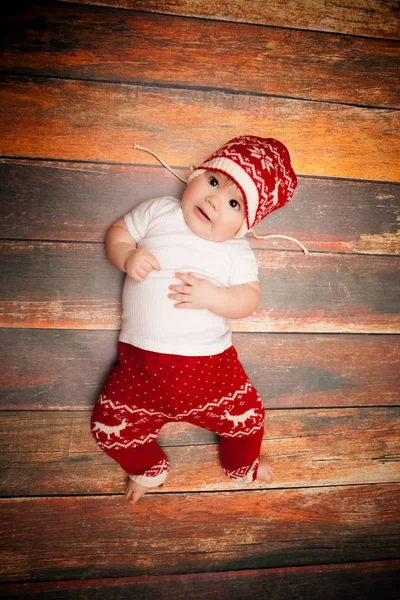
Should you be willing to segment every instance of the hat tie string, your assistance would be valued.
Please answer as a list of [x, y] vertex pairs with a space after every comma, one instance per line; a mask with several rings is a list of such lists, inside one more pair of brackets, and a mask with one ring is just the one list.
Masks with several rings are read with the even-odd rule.
[[306, 256], [310, 253], [308, 249], [298, 240], [295, 238], [289, 236], [278, 234], [270, 234], [262, 236], [257, 235], [254, 231], [253, 229], [249, 229], [247, 233], [250, 233], [257, 239], [263, 240], [273, 238], [279, 238], [287, 240], [292, 242], [298, 245]]
[[[295, 238], [289, 236], [278, 234], [269, 234], [264, 236], [260, 236], [255, 233], [253, 229], [249, 229], [248, 232], [252, 234], [256, 239], [265, 240], [265, 239], [278, 238], [284, 239], [292, 242], [296, 244], [301, 248], [305, 255], [309, 255], [309, 251], [300, 241]], [[142, 146], [138, 144], [134, 144], [132, 148], [143, 151], [148, 153], [155, 157], [162, 165], [183, 183], [187, 184], [187, 180], [182, 177], [161, 158], [158, 154], [151, 150], [146, 147]]]
[[169, 171], [176, 177], [181, 181], [186, 184], [187, 184], [187, 180], [183, 178], [172, 168], [157, 154], [151, 150], [143, 146], [134, 143], [133, 148], [144, 151], [152, 155]]

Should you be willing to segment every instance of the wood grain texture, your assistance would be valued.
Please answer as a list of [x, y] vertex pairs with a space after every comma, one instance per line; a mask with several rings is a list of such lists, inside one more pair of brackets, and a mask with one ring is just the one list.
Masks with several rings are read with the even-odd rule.
[[[329, 254], [313, 254], [307, 257], [299, 252], [280, 252], [257, 250], [256, 254], [262, 291], [262, 299], [256, 312], [248, 318], [232, 321], [233, 331], [262, 332], [400, 333], [398, 304], [400, 280], [396, 276], [398, 265], [397, 257]], [[83, 329], [117, 329], [120, 325], [120, 299], [123, 275], [107, 261], [103, 244], [75, 243], [4, 241], [0, 243], [3, 265], [0, 277], [0, 327]]]
[[[266, 409], [283, 408], [351, 407], [396, 405], [399, 401], [400, 377], [400, 336], [373, 335], [267, 334], [234, 333], [233, 342], [246, 371], [263, 399]], [[1, 410], [91, 410], [101, 390], [110, 369], [116, 361], [117, 331], [86, 331], [39, 329], [0, 329], [0, 359], [2, 366], [0, 373]]]
[[11, 584], [0, 586], [0, 592], [13, 599], [24, 598], [28, 595], [30, 600], [110, 600], [147, 600], [151, 597], [161, 597], [165, 600], [186, 600], [192, 597], [204, 600], [242, 600], [246, 598], [267, 598], [271, 600], [282, 600], [282, 588], [286, 598], [298, 598], [308, 599], [322, 597], [327, 600], [374, 600], [381, 595], [387, 600], [397, 600], [400, 581], [400, 560], [346, 564], [280, 568], [212, 573], [199, 573], [182, 575], [144, 576], [97, 580]]
[[357, 35], [400, 39], [399, 27], [398, 4], [397, 0], [354, 0], [350, 3], [343, 1], [328, 3], [321, 0], [275, 0], [269, 3], [262, 0], [250, 0], [245, 3], [241, 0], [232, 0], [226, 5], [214, 0], [70, 0], [74, 2], [137, 10], [149, 11], [216, 20], [250, 23], [313, 30], [319, 30]]
[[[14, 9], [8, 20], [3, 52], [0, 58], [0, 69], [21, 73], [83, 79], [234, 90], [314, 100], [322, 100], [370, 106], [400, 107], [400, 93], [398, 75], [400, 64], [397, 42], [391, 41], [240, 24], [102, 9], [95, 7], [56, 3], [30, 6], [22, 13], [20, 6]], [[218, 39], [218, 44], [210, 44], [212, 39]], [[213, 63], [218, 65], [218, 69], [210, 68]]]
[[[262, 454], [270, 458], [275, 466], [274, 482], [270, 486], [258, 481], [245, 485], [227, 480], [220, 466], [217, 439], [214, 434], [185, 423], [171, 423], [165, 426], [159, 436], [159, 442], [171, 462], [171, 471], [164, 486], [148, 493], [195, 492], [254, 490], [280, 488], [299, 488], [372, 483], [391, 483], [400, 480], [400, 408], [378, 408], [293, 410], [267, 410]], [[102, 494], [121, 494], [125, 490], [126, 476], [117, 463], [105, 455], [92, 438], [90, 430], [90, 412], [14, 412], [0, 412], [0, 433], [1, 439], [0, 490], [1, 496], [40, 496]]]
[[[32, 3], [24, 0], [11, 6], [1, 61], [0, 138], [0, 347], [0, 494], [0, 595], [13, 597], [85, 599], [210, 598], [237, 600], [241, 598], [355, 600], [398, 599], [400, 560], [399, 455], [400, 323], [399, 239], [400, 125], [398, 78], [399, 1], [395, 0], [254, 0], [223, 3], [201, 0], [94, 0]], [[96, 446], [89, 429], [91, 410], [116, 355], [122, 275], [107, 262], [102, 242], [107, 226], [141, 200], [166, 193], [180, 194], [183, 188], [148, 155], [132, 150], [134, 142], [150, 147], [183, 173], [233, 136], [245, 133], [276, 137], [288, 145], [300, 183], [293, 201], [257, 227], [257, 233], [282, 233], [298, 237], [314, 252], [307, 258], [285, 242], [252, 240], [260, 266], [263, 300], [255, 316], [232, 324], [239, 355], [267, 408], [263, 452], [275, 462], [276, 474], [272, 487], [254, 483], [244, 489], [232, 486], [220, 467], [215, 434], [180, 422], [166, 426], [159, 438], [173, 465], [166, 485], [146, 495], [136, 507], [128, 507], [123, 498], [126, 474]]]
[[147, 574], [163, 574], [224, 571], [273, 567], [399, 558], [400, 520], [397, 485], [385, 485], [311, 488], [299, 490], [268, 490], [241, 492], [182, 494], [148, 494], [134, 509], [127, 507], [125, 500], [119, 496], [100, 497], [26, 498], [0, 500], [3, 539], [7, 544], [2, 553], [2, 581], [62, 580], [66, 579], [127, 576]]
[[295, 171], [300, 175], [315, 175], [399, 182], [400, 171], [397, 159], [400, 153], [400, 112], [388, 109], [371, 109], [335, 104], [214, 92], [143, 87], [134, 85], [9, 76], [4, 75], [1, 90], [0, 126], [3, 132], [0, 142], [0, 154], [6, 156], [112, 162], [154, 164], [153, 158], [132, 149], [133, 142], [155, 149], [171, 165], [188, 165], [203, 160], [234, 135], [253, 134], [280, 139], [290, 150]]
[[[0, 159], [0, 238], [102, 242], [106, 231], [113, 221], [129, 211], [141, 201], [163, 195], [181, 196], [184, 185], [163, 168], [136, 166]], [[400, 254], [400, 186], [396, 184], [335, 180], [301, 177], [293, 199], [284, 209], [274, 212], [256, 227], [257, 234], [279, 233], [297, 237], [311, 250], [373, 254]], [[293, 248], [293, 244], [280, 240], [258, 240], [249, 236], [253, 248]], [[181, 176], [187, 176], [188, 170], [180, 169]]]

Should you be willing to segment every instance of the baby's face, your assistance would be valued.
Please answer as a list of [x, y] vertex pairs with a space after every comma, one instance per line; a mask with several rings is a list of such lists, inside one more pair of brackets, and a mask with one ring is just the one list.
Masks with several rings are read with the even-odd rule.
[[185, 220], [189, 228], [198, 236], [211, 241], [222, 242], [233, 238], [241, 226], [245, 217], [245, 206], [241, 192], [232, 180], [220, 173], [212, 171], [204, 171], [188, 184], [183, 194], [181, 205]]

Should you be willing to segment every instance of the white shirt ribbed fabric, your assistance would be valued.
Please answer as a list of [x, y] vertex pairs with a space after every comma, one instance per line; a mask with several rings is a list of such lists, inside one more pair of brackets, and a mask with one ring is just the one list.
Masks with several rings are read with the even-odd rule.
[[174, 276], [176, 272], [193, 272], [196, 277], [208, 279], [217, 285], [228, 287], [258, 280], [258, 269], [254, 254], [247, 239], [236, 239], [223, 242], [208, 241], [194, 234], [186, 224], [178, 198], [162, 197], [143, 202], [124, 217], [128, 230], [140, 248], [144, 248], [156, 257], [160, 264], [161, 271], [152, 270], [143, 282], [136, 282], [126, 275], [122, 298], [122, 322], [119, 340], [149, 351], [190, 356], [204, 356], [218, 354], [231, 346], [231, 332], [228, 320], [205, 309], [175, 309], [173, 300], [168, 297], [170, 285], [183, 283]]

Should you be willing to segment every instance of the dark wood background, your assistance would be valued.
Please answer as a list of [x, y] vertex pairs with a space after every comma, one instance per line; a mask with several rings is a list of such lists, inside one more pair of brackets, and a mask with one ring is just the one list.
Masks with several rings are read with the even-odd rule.
[[[1, 348], [1, 593], [6, 597], [104, 599], [190, 598], [353, 599], [399, 598], [399, 445], [400, 333], [399, 3], [395, 1], [231, 0], [227, 3], [202, 0], [89, 0], [77, 2], [10, 2], [1, 60], [0, 141]], [[223, 477], [214, 434], [181, 423], [164, 428], [161, 439], [174, 467], [166, 485], [148, 494], [132, 509], [123, 501], [124, 473], [93, 442], [89, 429], [90, 412], [116, 354], [122, 275], [107, 262], [102, 241], [107, 227], [137, 203], [158, 194], [180, 194], [183, 186], [147, 155], [133, 150], [134, 142], [153, 148], [183, 174], [225, 141], [241, 133], [277, 137], [289, 146], [300, 183], [292, 203], [257, 226], [257, 233], [282, 233], [300, 238], [312, 252], [308, 258], [281, 240], [251, 240], [259, 261], [263, 298], [254, 316], [232, 323], [238, 353], [264, 400], [266, 415], [264, 450], [276, 465], [276, 479], [270, 487], [257, 482], [241, 490]]]

